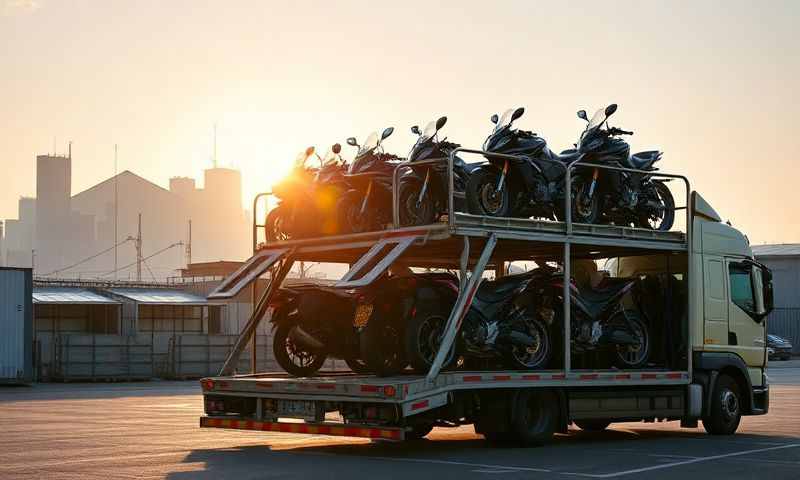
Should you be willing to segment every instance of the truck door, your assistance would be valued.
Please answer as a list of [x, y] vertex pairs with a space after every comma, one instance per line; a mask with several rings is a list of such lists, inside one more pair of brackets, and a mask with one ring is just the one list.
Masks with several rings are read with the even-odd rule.
[[729, 330], [728, 319], [729, 315], [726, 291], [725, 270], [725, 259], [719, 256], [703, 255], [703, 278], [704, 334], [703, 342], [706, 349], [713, 350], [726, 349]]
[[756, 302], [756, 289], [753, 280], [753, 271], [752, 264], [733, 259], [726, 259], [728, 302], [728, 343], [732, 351], [738, 354], [750, 368], [763, 366], [765, 355], [765, 323], [762, 316], [757, 315], [758, 308]]

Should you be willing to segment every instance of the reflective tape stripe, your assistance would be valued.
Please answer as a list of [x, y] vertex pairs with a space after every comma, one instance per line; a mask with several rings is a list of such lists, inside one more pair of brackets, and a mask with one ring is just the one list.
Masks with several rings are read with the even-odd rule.
[[429, 403], [429, 401], [428, 400], [425, 400], [411, 404], [411, 410], [417, 410], [419, 409], [428, 407]]
[[[206, 428], [220, 428], [268, 431], [286, 433], [312, 434], [372, 438], [380, 438], [392, 440], [403, 440], [403, 431], [398, 428], [393, 429], [383, 428], [340, 426], [299, 423], [263, 422], [248, 420], [228, 419], [200, 417], [200, 426]], [[421, 403], [427, 404], [427, 400]]]

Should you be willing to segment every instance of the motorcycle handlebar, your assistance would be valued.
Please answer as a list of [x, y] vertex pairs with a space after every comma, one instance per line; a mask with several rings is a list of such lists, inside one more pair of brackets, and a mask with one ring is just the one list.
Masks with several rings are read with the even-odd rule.
[[613, 135], [633, 135], [633, 132], [620, 129], [616, 127], [612, 127], [609, 132]]

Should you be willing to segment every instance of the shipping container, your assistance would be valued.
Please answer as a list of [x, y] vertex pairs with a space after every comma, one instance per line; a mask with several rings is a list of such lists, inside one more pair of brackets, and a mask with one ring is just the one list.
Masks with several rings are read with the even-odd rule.
[[9, 268], [0, 267], [0, 383], [26, 383], [31, 381], [33, 377], [33, 369], [32, 274], [32, 269]]

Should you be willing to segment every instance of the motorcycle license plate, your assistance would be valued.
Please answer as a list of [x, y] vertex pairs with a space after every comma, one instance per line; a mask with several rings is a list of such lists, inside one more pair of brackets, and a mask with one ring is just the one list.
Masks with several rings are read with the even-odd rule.
[[365, 327], [367, 324], [372, 313], [374, 308], [372, 304], [362, 304], [357, 307], [353, 321], [353, 325], [358, 328]]
[[316, 416], [316, 409], [315, 402], [311, 401], [295, 400], [277, 400], [277, 413], [278, 417], [298, 418], [309, 420], [314, 420]]

